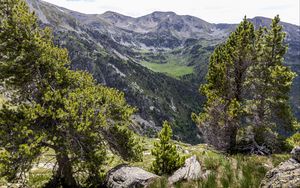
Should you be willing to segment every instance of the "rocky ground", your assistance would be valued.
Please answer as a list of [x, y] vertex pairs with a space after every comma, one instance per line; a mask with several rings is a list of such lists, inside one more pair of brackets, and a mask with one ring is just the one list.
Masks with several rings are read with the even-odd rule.
[[261, 184], [261, 188], [270, 188], [268, 187], [276, 188], [287, 187], [292, 188], [296, 188], [300, 187], [300, 147], [296, 147], [298, 148], [294, 148], [292, 152], [291, 151], [292, 156], [290, 159], [284, 162], [280, 163], [277, 167], [273, 169], [268, 172], [267, 173]]
[[[205, 144], [191, 145], [175, 142], [182, 155], [186, 155], [188, 159], [183, 167], [172, 175], [159, 177], [151, 173], [150, 169], [151, 164], [154, 159], [151, 154], [151, 150], [156, 139], [144, 138], [143, 143], [144, 147], [143, 156], [143, 162], [127, 163], [115, 156], [111, 156], [105, 169], [110, 172], [106, 179], [116, 180], [118, 183], [113, 182], [111, 185], [125, 184], [134, 185], [138, 182], [149, 187], [170, 187], [171, 185], [177, 187], [213, 187], [254, 188], [259, 187], [267, 172], [271, 170], [283, 162], [293, 165], [287, 161], [292, 155], [288, 154], [278, 154], [269, 156], [245, 155], [227, 155], [214, 150]], [[40, 187], [49, 180], [52, 174], [52, 168], [55, 164], [55, 160], [53, 160], [53, 153], [50, 151], [43, 156], [42, 156], [40, 161], [31, 171], [28, 175], [28, 185], [33, 188]], [[0, 187], [8, 184], [2, 180], [0, 183]], [[112, 170], [111, 169], [117, 166], [118, 167]], [[110, 186], [113, 187], [121, 187], [119, 186]], [[297, 172], [299, 173], [299, 168]]]

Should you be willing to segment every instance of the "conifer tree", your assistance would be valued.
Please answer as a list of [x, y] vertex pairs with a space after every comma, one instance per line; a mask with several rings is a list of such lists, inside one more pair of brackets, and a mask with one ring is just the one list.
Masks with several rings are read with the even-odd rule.
[[251, 65], [253, 57], [252, 56], [255, 47], [253, 46], [255, 37], [253, 24], [248, 21], [246, 18], [240, 23], [235, 32], [231, 34], [225, 44], [223, 44], [216, 48], [210, 59], [209, 68], [206, 79], [208, 82], [201, 87], [202, 93], [207, 97], [207, 101], [205, 105], [203, 113], [198, 116], [194, 114], [192, 116], [194, 120], [198, 125], [203, 135], [205, 142], [214, 145], [217, 149], [225, 151], [233, 150], [235, 146], [237, 130], [241, 125], [241, 120], [243, 112], [242, 107], [241, 107], [244, 102], [245, 91], [243, 86], [245, 81], [247, 68]]
[[279, 150], [282, 146], [282, 141], [280, 144], [280, 135], [277, 134], [278, 130], [285, 131], [284, 135], [292, 134], [295, 120], [292, 114], [289, 103], [289, 93], [295, 74], [291, 71], [289, 67], [283, 65], [284, 57], [287, 50], [287, 46], [284, 43], [285, 34], [282, 27], [279, 24], [280, 20], [278, 15], [272, 21], [270, 29], [260, 28], [256, 31], [256, 38], [255, 61], [249, 69], [248, 73], [247, 84], [250, 100], [247, 101], [246, 109], [250, 113], [251, 121], [254, 126], [255, 136], [255, 142], [267, 145], [272, 151]]
[[278, 141], [293, 132], [293, 125], [295, 120], [292, 114], [289, 104], [289, 93], [295, 73], [292, 72], [289, 67], [283, 65], [283, 58], [286, 52], [287, 48], [284, 42], [285, 33], [279, 24], [280, 20], [278, 16], [273, 19], [270, 29], [260, 28], [254, 32], [254, 26], [246, 18], [240, 23], [235, 32], [231, 34], [225, 44], [223, 44], [216, 48], [210, 59], [209, 68], [206, 79], [207, 83], [202, 86], [201, 90], [207, 98], [203, 112], [198, 115], [193, 114], [192, 117], [199, 127], [205, 141], [219, 149], [225, 151], [230, 151], [235, 148], [237, 131], [246, 126], [254, 127], [254, 133], [253, 144], [257, 147], [258, 143], [266, 146], [274, 152], [284, 146]]
[[284, 56], [286, 53], [288, 48], [284, 41], [286, 35], [283, 31], [283, 27], [279, 24], [280, 20], [278, 14], [272, 21], [270, 28], [266, 34], [265, 41], [265, 50], [264, 57], [268, 65], [270, 81], [270, 83], [272, 90], [270, 91], [271, 95], [272, 119], [276, 121], [278, 125], [289, 133], [293, 128], [293, 123], [295, 120], [290, 108], [289, 99], [289, 94], [292, 84], [293, 80], [297, 75], [287, 66], [283, 65], [284, 60]]
[[[38, 158], [50, 149], [54, 151], [57, 165], [52, 180], [45, 186], [52, 187], [78, 187], [82, 185], [91, 186], [99, 185], [100, 175], [102, 167], [106, 162], [106, 152], [108, 148], [126, 160], [141, 160], [141, 149], [133, 133], [127, 128], [131, 122], [130, 117], [135, 110], [127, 105], [123, 93], [97, 84], [90, 74], [82, 71], [73, 71], [69, 69], [70, 62], [66, 50], [58, 48], [53, 43], [50, 28], [39, 29], [35, 14], [30, 12], [28, 7], [23, 0], [0, 0], [1, 7], [0, 12], [0, 83], [12, 94], [10, 98], [0, 111], [0, 176], [12, 181], [18, 179], [31, 169]], [[77, 178], [79, 173], [82, 181], [80, 183]]]
[[182, 166], [184, 161], [184, 157], [180, 157], [179, 153], [178, 153], [175, 145], [171, 143], [170, 138], [171, 140], [172, 134], [172, 130], [168, 122], [166, 120], [163, 124], [163, 126], [162, 130], [158, 133], [159, 142], [155, 142], [154, 144], [154, 148], [151, 152], [155, 157], [155, 159], [152, 164], [152, 169], [156, 174], [161, 175], [166, 174], [170, 174], [175, 170]]

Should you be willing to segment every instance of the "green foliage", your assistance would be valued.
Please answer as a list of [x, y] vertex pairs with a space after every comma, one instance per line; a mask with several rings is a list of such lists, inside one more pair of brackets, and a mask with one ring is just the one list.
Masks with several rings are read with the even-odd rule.
[[199, 183], [198, 186], [200, 188], [212, 188], [217, 187], [217, 178], [215, 173], [214, 172], [210, 174], [209, 174], [206, 180], [199, 182], [197, 183]]
[[166, 63], [162, 64], [145, 62], [141, 62], [141, 66], [142, 65], [146, 67], [155, 72], [159, 72], [164, 73], [171, 76], [176, 78], [180, 78], [180, 77], [185, 75], [192, 74], [193, 72], [193, 67], [188, 67], [190, 66], [183, 65], [176, 63]]
[[[229, 155], [212, 150], [207, 147], [207, 145], [196, 145], [192, 146], [188, 145], [183, 145], [182, 143], [178, 143], [180, 146], [189, 151], [191, 155], [196, 155], [197, 159], [201, 163], [201, 168], [205, 173], [209, 172], [206, 177], [201, 179], [198, 181], [181, 181], [175, 184], [174, 187], [188, 188], [193, 187], [199, 187], [216, 188], [221, 187], [238, 188], [251, 187], [255, 188], [259, 186], [267, 171], [278, 165], [280, 163], [289, 159], [291, 155], [287, 154], [274, 154], [269, 156], [247, 155], [237, 154], [239, 155]], [[149, 187], [167, 187], [167, 184], [163, 185], [161, 180], [156, 180]], [[144, 161], [152, 161], [149, 157], [149, 155], [144, 156]], [[167, 180], [164, 176], [163, 179]]]
[[36, 16], [30, 12], [28, 7], [24, 1], [14, 0], [3, 0], [0, 5], [5, 7], [0, 9], [0, 73], [1, 71], [0, 82], [4, 84], [6, 90], [14, 94], [10, 101], [6, 102], [0, 112], [0, 139], [1, 151], [0, 155], [1, 177], [5, 177], [10, 181], [20, 178], [19, 176], [31, 169], [35, 161], [45, 149], [50, 148], [54, 150], [58, 167], [50, 183], [55, 183], [75, 187], [79, 185], [78, 181], [74, 177], [85, 179], [82, 183], [91, 186], [99, 183], [102, 166], [106, 163], [107, 155], [107, 149], [111, 149], [114, 153], [119, 155], [126, 160], [141, 160], [140, 154], [141, 148], [128, 127], [131, 123], [130, 117], [135, 110], [126, 103], [123, 93], [100, 85], [96, 85], [92, 76], [86, 72], [78, 71], [72, 71], [68, 69], [70, 63], [67, 51], [56, 47], [52, 41], [52, 34], [48, 28], [42, 29], [38, 27]]
[[271, 157], [271, 162], [275, 167], [278, 166], [281, 162], [286, 161], [289, 159], [290, 159], [290, 155], [288, 154], [273, 154]]
[[238, 177], [238, 181], [239, 187], [248, 188], [254, 188], [259, 187], [261, 181], [265, 175], [267, 171], [265, 167], [262, 165], [260, 161], [258, 161], [254, 158], [250, 159], [247, 158], [242, 156], [238, 156], [237, 159], [237, 166], [242, 172], [242, 176], [240, 177]]
[[290, 68], [283, 65], [283, 58], [287, 50], [287, 46], [284, 43], [285, 34], [281, 25], [279, 25], [280, 20], [278, 15], [273, 20], [270, 29], [261, 28], [256, 31], [256, 37], [254, 61], [249, 68], [247, 75], [247, 81], [245, 85], [246, 87], [255, 88], [247, 90], [252, 97], [248, 97], [245, 109], [252, 120], [252, 124], [254, 127], [256, 141], [260, 144], [265, 144], [274, 152], [284, 148], [276, 146], [283, 145], [282, 140], [283, 142], [282, 135], [277, 135], [277, 130], [283, 130], [289, 134], [293, 131], [293, 122], [295, 121], [289, 103], [289, 94], [292, 84], [293, 79], [295, 78], [296, 74], [290, 70]]
[[46, 169], [47, 170], [40, 170], [32, 172], [29, 173], [28, 182], [28, 186], [32, 188], [39, 188], [44, 186], [51, 178], [53, 174], [50, 172], [52, 171], [50, 171]]
[[[213, 145], [218, 149], [226, 151], [231, 151], [235, 148], [237, 132], [241, 128], [249, 124], [254, 127], [254, 138], [253, 143], [256, 142], [261, 145], [266, 145], [273, 152], [283, 149], [282, 136], [292, 133], [294, 120], [289, 103], [289, 93], [295, 74], [290, 68], [283, 65], [283, 57], [288, 49], [284, 43], [285, 34], [282, 30], [282, 26], [279, 25], [280, 20], [277, 15], [273, 20], [270, 29], [260, 28], [254, 31], [254, 25], [245, 18], [231, 35], [225, 43], [216, 48], [210, 59], [209, 68], [206, 78], [207, 83], [201, 86], [201, 92], [206, 96], [207, 100], [203, 112], [198, 115], [193, 114], [192, 117], [199, 127], [204, 136], [204, 140], [208, 143]], [[281, 136], [278, 132], [278, 130], [286, 130]], [[246, 118], [250, 120], [249, 123], [245, 122]]]
[[300, 132], [296, 133], [287, 139], [288, 144], [289, 144], [293, 147], [300, 146], [300, 133], [298, 133]]
[[130, 161], [130, 160], [134, 159], [134, 161], [141, 161], [142, 159], [142, 152], [143, 148], [142, 147], [139, 143], [140, 143], [140, 139], [137, 139], [132, 131], [130, 131], [127, 127], [116, 125], [115, 125], [108, 131], [112, 134], [111, 138], [116, 138], [115, 144], [114, 147], [116, 149], [121, 153], [124, 158], [125, 159]]
[[221, 181], [220, 179], [223, 188], [231, 188], [229, 187], [233, 184], [234, 176], [234, 172], [231, 165], [231, 161], [226, 161], [223, 165], [223, 172], [225, 172], [221, 178]]
[[204, 156], [204, 164], [206, 169], [211, 170], [216, 170], [223, 164], [225, 160], [223, 156], [220, 156], [220, 155], [213, 152], [206, 152]]
[[[241, 126], [239, 121], [243, 112], [240, 104], [243, 102], [243, 90], [242, 86], [245, 81], [245, 74], [251, 58], [251, 54], [253, 50], [254, 30], [254, 26], [245, 18], [231, 35], [225, 44], [223, 44], [216, 48], [210, 59], [209, 68], [206, 78], [207, 82], [201, 88], [202, 93], [206, 96], [207, 100], [203, 111], [199, 116], [193, 115], [194, 118], [204, 136], [206, 142], [213, 145], [218, 149], [226, 151], [234, 149], [235, 145], [235, 139], [237, 128]], [[212, 138], [214, 134], [216, 138]], [[223, 128], [222, 129], [218, 131], [219, 128]]]
[[167, 188], [168, 186], [168, 181], [167, 177], [163, 176], [162, 177], [155, 179], [153, 182], [152, 181], [148, 187], [151, 188]]
[[170, 140], [172, 136], [172, 130], [170, 126], [166, 120], [163, 124], [163, 128], [162, 129], [158, 135], [158, 137], [160, 141], [154, 143], [154, 149], [150, 152], [155, 156], [155, 160], [153, 162], [152, 167], [152, 171], [159, 175], [168, 174], [170, 174], [175, 170], [182, 166], [184, 162], [184, 157], [180, 157], [179, 153], [177, 152], [176, 145], [172, 144]]

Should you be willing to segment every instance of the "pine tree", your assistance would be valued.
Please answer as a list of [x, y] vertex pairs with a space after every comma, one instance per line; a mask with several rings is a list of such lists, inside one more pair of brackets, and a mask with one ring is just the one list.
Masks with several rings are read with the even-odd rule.
[[158, 137], [160, 141], [154, 143], [154, 149], [150, 152], [155, 156], [155, 160], [153, 162], [152, 167], [152, 171], [159, 175], [167, 174], [171, 174], [173, 171], [177, 169], [183, 165], [184, 159], [183, 157], [180, 157], [179, 153], [178, 153], [175, 145], [171, 143], [170, 138], [171, 140], [172, 134], [172, 130], [170, 126], [166, 120], [163, 124], [163, 128], [162, 129], [158, 135]]
[[[39, 29], [36, 16], [30, 12], [25, 2], [21, 0], [0, 0], [1, 7], [0, 12], [0, 83], [4, 84], [5, 89], [13, 95], [0, 111], [0, 159], [0, 177], [5, 177], [10, 181], [17, 179], [31, 169], [37, 158], [50, 149], [54, 151], [57, 164], [57, 168], [52, 179], [46, 186], [51, 187], [60, 186], [65, 187], [78, 187], [82, 185], [90, 186], [99, 184], [101, 169], [106, 162], [107, 156], [107, 149], [111, 149], [115, 153], [127, 160], [141, 160], [141, 148], [134, 136], [133, 132], [127, 128], [131, 123], [130, 118], [135, 109], [127, 105], [123, 93], [97, 84], [90, 74], [82, 71], [73, 71], [69, 69], [70, 62], [68, 58], [67, 50], [58, 48], [53, 43], [50, 28]], [[80, 174], [81, 182], [74, 178]]]
[[206, 79], [207, 83], [202, 86], [201, 91], [208, 98], [203, 111], [199, 116], [193, 114], [194, 121], [198, 124], [199, 128], [203, 135], [205, 142], [211, 144], [220, 150], [227, 151], [233, 150], [235, 146], [237, 130], [241, 125], [241, 120], [243, 112], [241, 105], [244, 103], [245, 90], [244, 85], [246, 78], [246, 71], [251, 64], [253, 59], [254, 46], [253, 46], [255, 37], [253, 24], [248, 21], [246, 18], [240, 23], [235, 32], [232, 33], [226, 43], [216, 48], [210, 59], [209, 68]]
[[279, 23], [281, 19], [277, 16], [273, 19], [270, 29], [260, 28], [254, 32], [254, 26], [245, 18], [231, 35], [225, 43], [216, 48], [210, 59], [209, 68], [206, 79], [207, 83], [202, 86], [201, 90], [207, 99], [203, 112], [198, 115], [193, 114], [192, 117], [197, 124], [203, 135], [204, 141], [214, 146], [219, 150], [230, 151], [235, 148], [237, 131], [247, 126], [253, 127], [254, 133], [253, 144], [258, 148], [258, 144], [265, 145], [274, 152], [283, 147], [281, 140], [287, 135], [292, 134], [295, 120], [292, 114], [289, 104], [289, 93], [295, 73], [292, 72], [289, 67], [283, 65], [283, 58], [286, 52], [287, 48], [284, 42], [285, 35]]
[[292, 114], [289, 102], [289, 94], [292, 84], [293, 80], [297, 75], [287, 66], [283, 65], [284, 60], [284, 56], [287, 50], [287, 46], [284, 41], [286, 35], [283, 31], [283, 26], [279, 25], [280, 21], [278, 14], [273, 20], [267, 33], [265, 39], [265, 50], [264, 57], [268, 65], [269, 74], [270, 80], [270, 84], [272, 88], [270, 92], [271, 98], [271, 106], [273, 114], [272, 115], [272, 119], [276, 121], [279, 126], [276, 127], [281, 128], [289, 132], [293, 129], [293, 122], [295, 119]]
[[247, 85], [249, 88], [248, 90], [251, 97], [246, 106], [247, 109], [250, 114], [252, 124], [254, 125], [255, 138], [255, 142], [261, 145], [263, 144], [268, 146], [272, 151], [281, 150], [283, 142], [280, 143], [280, 134], [278, 134], [278, 130], [285, 131], [283, 135], [287, 135], [293, 133], [293, 125], [295, 120], [292, 114], [289, 104], [289, 93], [295, 74], [291, 71], [289, 67], [283, 65], [284, 56], [287, 50], [287, 47], [284, 43], [285, 34], [282, 27], [279, 24], [280, 20], [278, 15], [273, 20], [270, 29], [260, 28], [256, 33], [256, 50], [255, 63], [250, 68], [248, 72], [248, 81]]

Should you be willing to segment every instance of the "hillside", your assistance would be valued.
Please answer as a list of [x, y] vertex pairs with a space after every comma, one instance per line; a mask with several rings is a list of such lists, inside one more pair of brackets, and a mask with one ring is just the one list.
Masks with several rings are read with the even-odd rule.
[[[102, 14], [84, 14], [53, 5], [40, 0], [9, 0], [1, 3], [0, 18], [0, 188], [14, 187], [75, 188], [91, 187], [126, 188], [144, 187], [157, 188], [171, 187], [226, 188], [243, 188], [300, 187], [300, 122], [295, 119], [295, 114], [299, 119], [300, 105], [299, 77], [293, 70], [299, 73], [300, 26], [280, 22], [279, 14], [272, 19], [261, 17], [250, 19], [245, 18], [238, 24], [214, 24], [189, 15], [178, 15], [173, 12], [156, 12], [135, 18], [109, 11]], [[260, 26], [267, 27], [271, 23], [270, 28], [261, 29]]]
[[[185, 181], [177, 183], [175, 187], [205, 187], [209, 188], [214, 187], [234, 187], [238, 188], [253, 187], [259, 187], [261, 181], [265, 175], [265, 173], [290, 157], [290, 154], [275, 154], [269, 157], [252, 155], [248, 156], [239, 154], [235, 155], [225, 155], [211, 148], [204, 144], [201, 144], [192, 146], [188, 144], [184, 144], [179, 142], [174, 142], [182, 155], [189, 156], [195, 155], [200, 162], [202, 170], [210, 172], [209, 178], [205, 181]], [[53, 151], [47, 151], [40, 159], [34, 163], [34, 167], [30, 172], [28, 178], [30, 187], [42, 187], [42, 185], [48, 181], [52, 174], [52, 168], [55, 163], [55, 158], [53, 158]], [[143, 156], [143, 162], [139, 162], [129, 163], [129, 165], [140, 167], [146, 170], [150, 170], [151, 163], [154, 159], [154, 155], [151, 155], [151, 150], [153, 147], [153, 143], [157, 141], [157, 139], [144, 138], [142, 143], [144, 147]], [[105, 168], [105, 172], [116, 166], [125, 162], [116, 156], [110, 156], [112, 157]], [[167, 183], [168, 183], [167, 177], [162, 177], [150, 185], [150, 187], [168, 187]], [[0, 186], [6, 182], [0, 179], [0, 180]]]
[[[69, 10], [38, 0], [28, 0], [31, 7], [39, 17], [41, 25], [51, 26], [55, 35], [55, 42], [62, 47], [66, 47], [69, 51], [73, 69], [79, 69], [86, 70], [92, 73], [98, 82], [118, 89], [124, 92], [128, 103], [138, 108], [137, 114], [134, 118], [137, 123], [136, 130], [151, 137], [163, 120], [169, 120], [174, 122], [174, 130], [179, 139], [194, 143], [199, 142], [197, 135], [196, 127], [190, 119], [191, 112], [200, 112], [203, 99], [198, 92], [199, 85], [204, 82], [204, 77], [207, 71], [207, 66], [210, 55], [216, 46], [224, 41], [231, 31], [235, 30], [236, 24], [213, 24], [192, 16], [184, 16], [178, 15], [173, 12], [156, 12], [137, 18], [128, 17], [114, 12], [107, 12], [100, 15], [90, 14], [84, 14]], [[289, 46], [289, 50], [286, 56], [286, 64], [300, 75], [300, 39], [299, 26], [286, 23], [282, 23], [287, 33], [287, 42]], [[300, 93], [299, 89], [300, 81], [299, 75], [295, 80], [291, 95], [292, 108], [299, 119], [300, 116]], [[257, 26], [267, 26], [272, 22], [270, 18], [256, 17], [250, 20]]]

